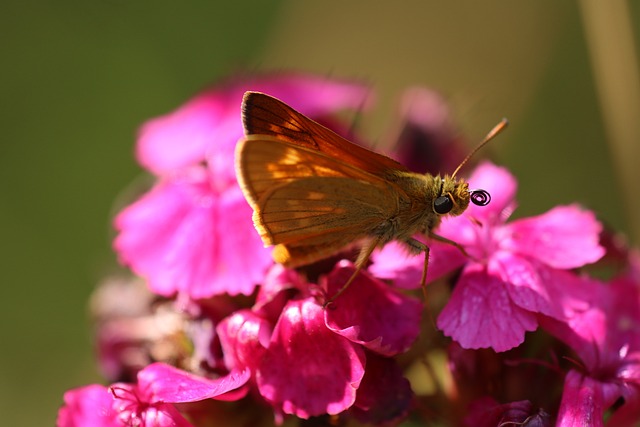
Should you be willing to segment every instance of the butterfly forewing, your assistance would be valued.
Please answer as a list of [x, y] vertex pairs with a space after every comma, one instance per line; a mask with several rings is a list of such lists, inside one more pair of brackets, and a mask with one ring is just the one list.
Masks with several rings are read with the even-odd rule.
[[247, 92], [244, 97], [243, 104], [243, 122], [246, 134], [270, 135], [282, 141], [321, 152], [375, 175], [383, 176], [391, 171], [407, 171], [405, 167], [392, 159], [352, 143], [325, 127], [308, 118], [277, 99], [258, 92]]
[[239, 142], [236, 155], [238, 178], [247, 199], [255, 210], [260, 208], [260, 199], [267, 190], [295, 180], [310, 177], [347, 177], [363, 181], [374, 182], [378, 185], [386, 185], [384, 180], [316, 150], [307, 149], [290, 143], [283, 142], [276, 138], [264, 135], [250, 135]]

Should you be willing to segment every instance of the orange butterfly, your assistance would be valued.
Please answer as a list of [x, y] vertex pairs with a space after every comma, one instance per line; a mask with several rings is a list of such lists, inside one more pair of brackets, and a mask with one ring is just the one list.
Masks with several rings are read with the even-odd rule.
[[243, 193], [254, 210], [253, 221], [266, 247], [275, 245], [273, 259], [287, 267], [298, 267], [329, 257], [354, 244], [362, 247], [356, 262], [356, 270], [348, 281], [327, 303], [332, 301], [345, 290], [366, 263], [374, 249], [394, 240], [401, 242], [414, 254], [426, 253], [421, 282], [424, 291], [430, 247], [412, 237], [418, 233], [456, 246], [465, 252], [460, 245], [433, 233], [443, 215], [461, 215], [471, 202], [485, 206], [490, 200], [489, 194], [482, 190], [469, 191], [467, 181], [454, 178], [457, 172], [477, 150], [507, 125], [506, 119], [497, 125], [450, 176], [441, 177], [411, 172], [396, 161], [350, 142], [269, 95], [248, 91], [244, 96], [242, 108], [245, 137], [239, 141], [236, 150], [236, 171]]

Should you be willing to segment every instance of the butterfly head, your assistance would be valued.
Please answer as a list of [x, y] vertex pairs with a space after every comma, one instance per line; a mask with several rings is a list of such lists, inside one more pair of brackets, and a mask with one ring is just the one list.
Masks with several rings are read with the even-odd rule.
[[454, 216], [462, 214], [467, 208], [470, 202], [480, 206], [485, 206], [490, 202], [491, 198], [488, 192], [481, 190], [470, 190], [467, 182], [462, 179], [458, 179], [448, 176], [441, 179], [439, 193], [433, 202], [433, 211], [440, 215], [444, 215], [448, 214]]
[[[448, 214], [454, 216], [460, 215], [466, 210], [470, 202], [479, 206], [486, 206], [491, 200], [490, 194], [484, 190], [469, 190], [467, 182], [461, 179], [456, 179], [456, 175], [477, 151], [485, 145], [499, 133], [508, 125], [507, 119], [502, 119], [487, 135], [462, 161], [454, 171], [451, 176], [447, 175], [441, 179], [438, 196], [434, 199], [432, 209], [436, 214], [443, 215]], [[437, 182], [440, 177], [436, 177]]]

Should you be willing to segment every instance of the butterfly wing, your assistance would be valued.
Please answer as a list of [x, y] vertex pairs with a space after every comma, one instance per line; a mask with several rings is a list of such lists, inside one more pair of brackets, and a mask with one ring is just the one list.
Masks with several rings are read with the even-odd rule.
[[308, 118], [281, 101], [268, 95], [257, 92], [246, 92], [243, 100], [242, 111], [244, 128], [247, 135], [259, 134], [272, 136], [295, 145], [319, 151], [375, 175], [384, 176], [391, 171], [407, 171], [404, 166], [390, 158], [367, 149], [348, 141], [327, 128]]
[[254, 208], [254, 223], [265, 245], [276, 245], [273, 258], [288, 266], [302, 265], [321, 259], [337, 252], [345, 247], [369, 237], [374, 237], [385, 220], [397, 214], [399, 193], [395, 185], [349, 164], [318, 151], [291, 144], [272, 137], [260, 135], [250, 135], [239, 142], [236, 154], [236, 166], [241, 187], [247, 199]]
[[284, 142], [277, 138], [265, 135], [249, 135], [239, 141], [236, 147], [236, 174], [246, 198], [255, 210], [261, 207], [259, 201], [263, 194], [272, 188], [294, 180], [311, 177], [343, 177], [357, 180], [373, 182], [380, 186], [387, 185], [383, 179], [360, 169], [350, 164], [315, 150], [306, 148], [292, 143]]
[[275, 260], [289, 267], [307, 264], [331, 255], [350, 245], [357, 244], [368, 238], [377, 238], [387, 219], [395, 213], [396, 205], [392, 187], [343, 177], [311, 177], [298, 179], [273, 188], [264, 194], [260, 200], [260, 209], [253, 212], [254, 223], [266, 245], [277, 245], [274, 254]]

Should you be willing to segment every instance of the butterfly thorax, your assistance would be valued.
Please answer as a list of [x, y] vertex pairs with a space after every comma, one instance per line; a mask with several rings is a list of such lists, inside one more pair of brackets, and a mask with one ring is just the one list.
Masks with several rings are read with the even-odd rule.
[[[429, 234], [439, 223], [442, 217], [446, 215], [456, 216], [465, 211], [469, 204], [470, 196], [467, 183], [463, 180], [452, 178], [448, 176], [441, 177], [440, 175], [420, 174], [396, 170], [390, 179], [397, 187], [399, 191], [399, 209], [394, 221], [396, 225], [391, 233], [395, 239], [403, 239], [408, 238], [417, 233]], [[441, 205], [442, 201], [450, 203], [450, 208]]]

